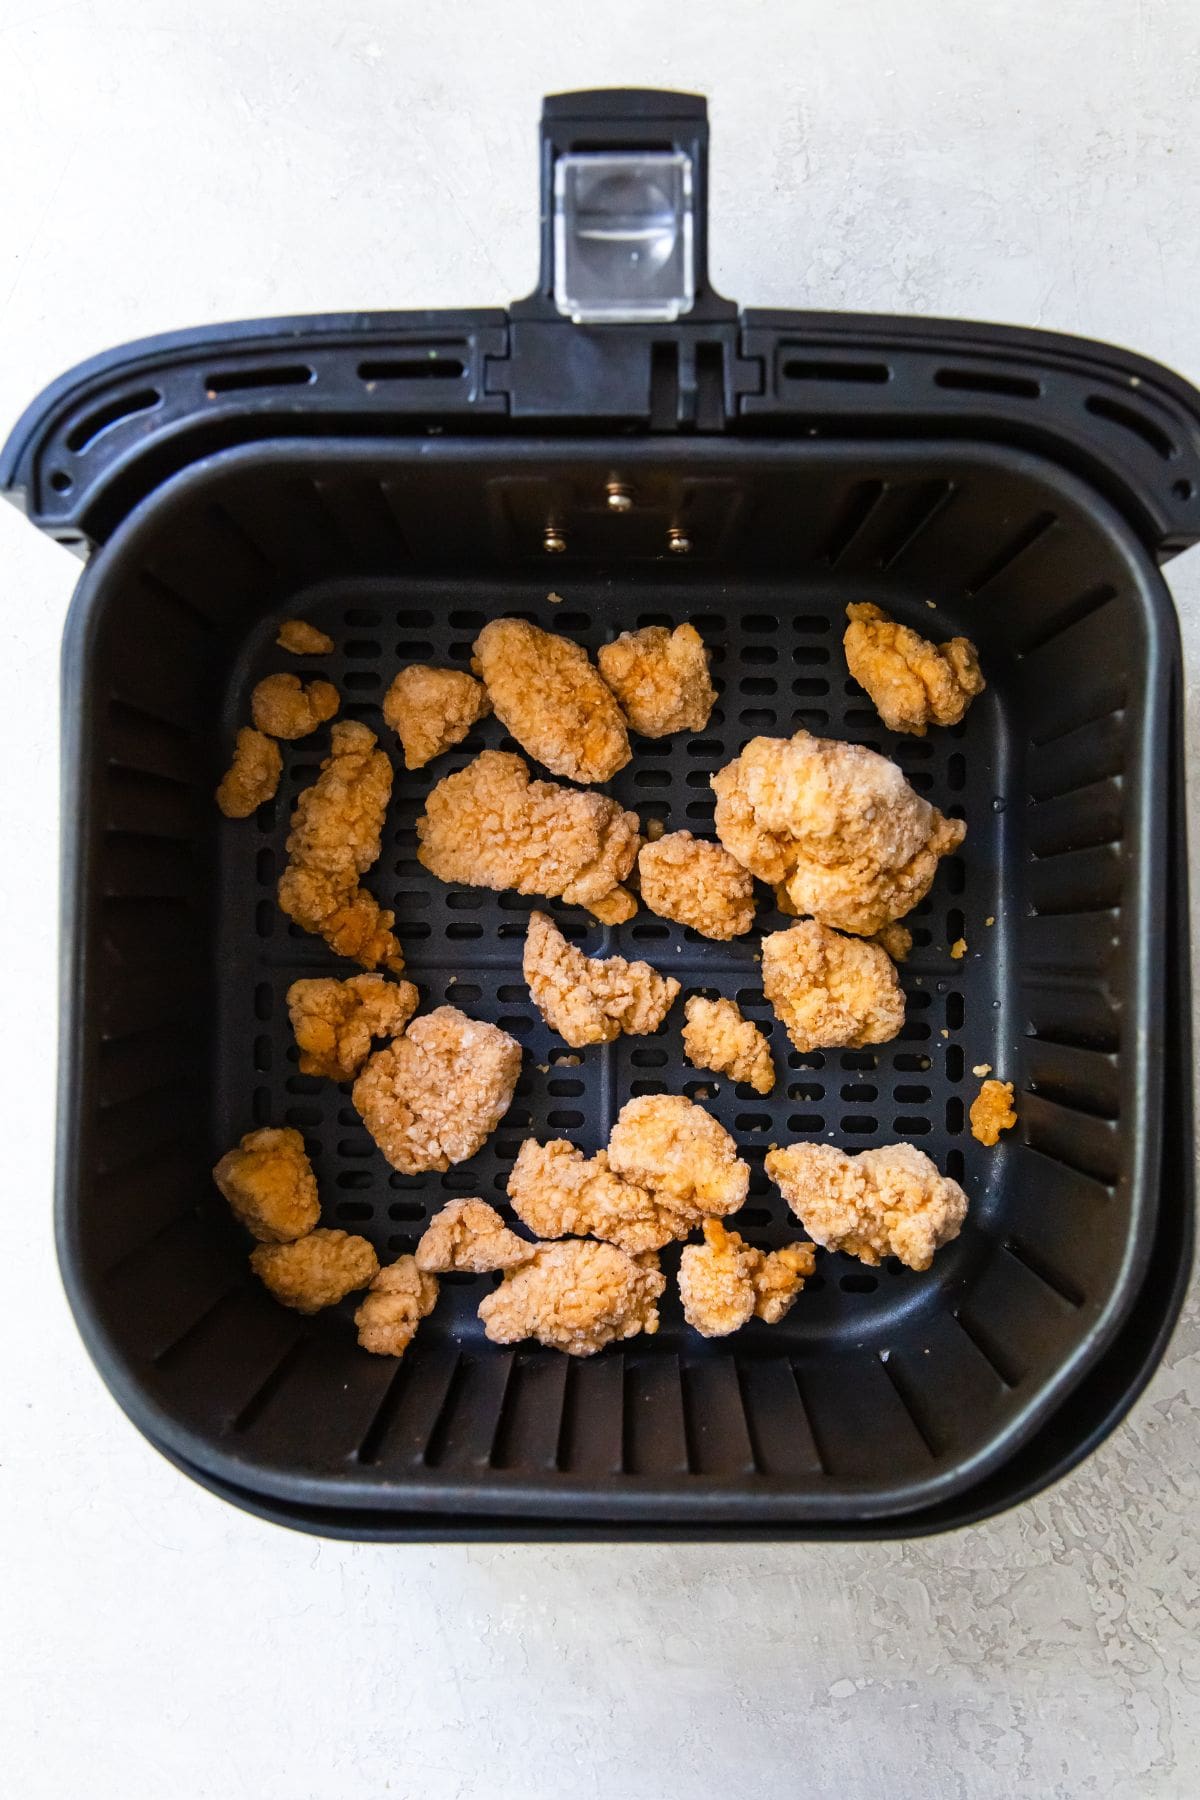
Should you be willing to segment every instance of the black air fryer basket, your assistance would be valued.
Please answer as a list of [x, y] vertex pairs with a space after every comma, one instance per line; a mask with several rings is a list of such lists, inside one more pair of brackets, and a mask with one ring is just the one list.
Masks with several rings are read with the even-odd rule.
[[[605, 92], [548, 100], [542, 128], [543, 257], [540, 290], [508, 312], [383, 314], [272, 321], [149, 339], [74, 370], [34, 403], [2, 453], [0, 483], [40, 527], [86, 555], [64, 651], [64, 898], [58, 1232], [63, 1275], [85, 1341], [116, 1397], [153, 1443], [200, 1481], [251, 1510], [317, 1531], [363, 1537], [899, 1536], [981, 1518], [1043, 1486], [1112, 1429], [1157, 1363], [1179, 1306], [1191, 1257], [1191, 1099], [1180, 643], [1159, 563], [1200, 536], [1200, 395], [1160, 366], [1083, 340], [945, 322], [739, 311], [706, 283], [706, 106], [688, 95]], [[752, 735], [806, 728], [883, 750], [969, 834], [914, 914], [902, 1036], [872, 1051], [790, 1053], [746, 941], [718, 946], [645, 911], [616, 929], [556, 904], [559, 924], [591, 953], [646, 957], [684, 985], [664, 1029], [564, 1058], [519, 974], [530, 899], [437, 883], [415, 861], [415, 824], [431, 781], [504, 738], [492, 719], [430, 771], [398, 774], [373, 889], [389, 907], [426, 1006], [449, 1000], [519, 1036], [525, 1065], [511, 1112], [470, 1166], [413, 1178], [389, 1170], [342, 1089], [298, 1074], [283, 996], [295, 976], [339, 967], [274, 904], [292, 803], [317, 772], [324, 736], [288, 746], [279, 796], [244, 823], [221, 821], [211, 797], [256, 680], [290, 662], [273, 642], [283, 617], [310, 618], [336, 641], [320, 670], [373, 729], [390, 676], [412, 658], [463, 667], [485, 619], [516, 611], [594, 648], [622, 629], [692, 619], [713, 648], [720, 698], [703, 737], [642, 741], [610, 790], [644, 818], [711, 835], [711, 774]], [[292, 1124], [304, 1131], [329, 1222], [369, 1235], [384, 1260], [409, 1249], [446, 1198], [479, 1193], [501, 1205], [517, 1145], [530, 1132], [596, 1149], [631, 1094], [697, 1092], [736, 1137], [753, 1175], [739, 1230], [763, 1247], [796, 1235], [762, 1160], [773, 1141], [915, 1142], [969, 1191], [967, 1226], [924, 1275], [828, 1255], [786, 1322], [707, 1342], [685, 1328], [670, 1282], [660, 1332], [584, 1360], [486, 1343], [475, 1310], [492, 1277], [453, 1277], [401, 1364], [360, 1352], [345, 1307], [306, 1320], [277, 1306], [248, 1274], [245, 1243], [211, 1184], [212, 1162], [253, 1125]], [[978, 643], [990, 685], [960, 726], [919, 740], [887, 733], [843, 663], [844, 606], [867, 598], [939, 639], [963, 630]], [[728, 993], [771, 1034], [781, 1079], [767, 1098], [696, 1071], [681, 1057], [681, 1001], [695, 989]], [[1016, 1084], [1019, 1126], [983, 1150], [965, 1127], [981, 1062]]]

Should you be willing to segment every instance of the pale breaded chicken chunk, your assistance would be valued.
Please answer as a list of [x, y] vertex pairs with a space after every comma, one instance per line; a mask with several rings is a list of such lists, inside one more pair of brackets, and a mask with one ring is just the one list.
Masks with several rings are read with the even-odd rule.
[[825, 1047], [857, 1047], [889, 1041], [904, 1027], [905, 1002], [893, 962], [879, 945], [838, 933], [810, 918], [782, 931], [767, 935], [762, 942], [762, 989], [783, 1023], [795, 1048], [803, 1053]]
[[261, 1242], [288, 1242], [305, 1236], [318, 1222], [320, 1211], [316, 1180], [300, 1132], [292, 1128], [267, 1128], [252, 1131], [241, 1138], [239, 1147], [228, 1151], [213, 1168], [214, 1181], [237, 1218]]
[[358, 1344], [373, 1354], [401, 1357], [413, 1339], [420, 1321], [432, 1311], [438, 1297], [439, 1285], [434, 1275], [421, 1270], [413, 1256], [407, 1255], [380, 1269], [371, 1282], [367, 1295], [355, 1311], [354, 1322], [358, 1330]]
[[482, 1301], [477, 1311], [490, 1341], [507, 1344], [533, 1337], [544, 1346], [578, 1356], [593, 1355], [610, 1343], [659, 1330], [657, 1302], [666, 1285], [653, 1251], [635, 1259], [613, 1244], [580, 1240], [570, 1240], [543, 1246], [523, 1265], [507, 1273], [498, 1287]]
[[338, 712], [340, 701], [337, 689], [328, 681], [317, 679], [305, 684], [294, 673], [280, 673], [264, 678], [252, 689], [251, 708], [255, 728], [276, 738], [290, 741], [306, 737]]
[[606, 797], [531, 778], [527, 764], [516, 754], [485, 750], [463, 769], [440, 780], [431, 791], [417, 826], [419, 860], [432, 874], [449, 883], [557, 897], [584, 906], [609, 923], [633, 910], [628, 893], [618, 886], [632, 869], [640, 843], [637, 817]]
[[644, 845], [638, 855], [640, 895], [650, 911], [691, 928], [710, 939], [724, 941], [746, 933], [754, 923], [755, 905], [752, 877], [722, 845], [695, 838], [689, 831], [676, 831]]
[[1018, 1122], [1015, 1109], [1013, 1083], [990, 1079], [984, 1081], [969, 1110], [971, 1132], [974, 1138], [984, 1146], [991, 1147], [997, 1143], [1000, 1132], [1011, 1128]]
[[529, 917], [522, 968], [532, 998], [547, 1023], [572, 1048], [612, 1041], [621, 1034], [643, 1035], [656, 1031], [681, 988], [677, 979], [662, 976], [647, 963], [616, 958], [592, 959], [567, 941], [547, 914], [535, 910]]
[[593, 1236], [616, 1244], [631, 1254], [655, 1250], [695, 1229], [702, 1215], [694, 1205], [682, 1204], [622, 1178], [612, 1171], [605, 1150], [590, 1158], [566, 1140], [554, 1140], [544, 1145], [528, 1138], [522, 1145], [508, 1180], [508, 1193], [516, 1215], [539, 1237]]
[[555, 774], [585, 784], [605, 782], [629, 761], [631, 754], [625, 722], [613, 696], [581, 646], [520, 619], [503, 618], [488, 622], [475, 641], [472, 667], [483, 679], [497, 717], [526, 752]]
[[282, 622], [276, 641], [280, 647], [294, 654], [307, 655], [329, 654], [334, 648], [334, 639], [308, 622], [298, 619], [290, 619]]
[[323, 1076], [340, 1083], [352, 1079], [370, 1052], [372, 1039], [400, 1037], [419, 1004], [418, 990], [410, 981], [392, 982], [377, 974], [362, 974], [343, 981], [332, 977], [296, 980], [288, 989], [287, 1002], [293, 1032], [299, 1049], [299, 1069], [305, 1075]]
[[491, 1272], [517, 1266], [532, 1255], [536, 1247], [510, 1230], [493, 1207], [480, 1198], [452, 1200], [432, 1219], [418, 1243], [415, 1254], [417, 1269], [434, 1273], [457, 1271], [473, 1273]]
[[701, 1215], [729, 1215], [744, 1202], [749, 1184], [749, 1168], [738, 1156], [734, 1139], [712, 1115], [685, 1098], [667, 1095], [641, 1095], [624, 1104], [610, 1133], [608, 1156], [610, 1168], [626, 1180], [653, 1191], [657, 1198], [680, 1209], [692, 1207]]
[[846, 607], [849, 623], [843, 638], [849, 673], [867, 691], [885, 725], [894, 731], [924, 736], [930, 723], [949, 727], [961, 721], [972, 699], [986, 687], [975, 647], [966, 637], [956, 637], [938, 646], [891, 618], [875, 604], [859, 603]]
[[779, 1187], [790, 1208], [816, 1242], [829, 1250], [844, 1251], [872, 1267], [891, 1254], [916, 1271], [927, 1270], [937, 1249], [958, 1235], [968, 1207], [967, 1196], [957, 1182], [940, 1174], [932, 1160], [913, 1145], [904, 1142], [851, 1155], [831, 1145], [806, 1143], [769, 1151], [765, 1160], [766, 1173]]
[[661, 625], [624, 633], [598, 650], [597, 661], [603, 680], [613, 692], [629, 725], [642, 736], [656, 739], [682, 731], [699, 732], [706, 727], [716, 696], [709, 674], [708, 653], [699, 634], [691, 624], [681, 624], [673, 632]]
[[685, 1247], [681, 1255], [678, 1284], [686, 1322], [706, 1337], [723, 1337], [744, 1326], [755, 1315], [770, 1324], [777, 1323], [787, 1314], [816, 1265], [813, 1245], [799, 1242], [768, 1254], [751, 1246], [736, 1232], [728, 1232], [719, 1219], [706, 1218], [703, 1225], [705, 1244]]
[[259, 806], [273, 797], [277, 791], [282, 771], [282, 756], [277, 743], [263, 732], [244, 726], [238, 730], [233, 760], [214, 793], [218, 807], [226, 817], [240, 819], [252, 815]]
[[464, 740], [476, 722], [490, 712], [491, 706], [485, 687], [467, 672], [413, 663], [400, 671], [389, 686], [382, 705], [385, 721], [400, 737], [406, 769], [419, 770], [439, 754]]
[[375, 1251], [367, 1239], [338, 1229], [317, 1228], [295, 1242], [260, 1245], [249, 1257], [254, 1272], [280, 1303], [307, 1315], [336, 1304], [352, 1291], [369, 1286], [379, 1269]]
[[685, 1054], [694, 1067], [728, 1075], [733, 1081], [747, 1083], [762, 1095], [770, 1092], [776, 1081], [776, 1072], [768, 1040], [757, 1025], [743, 1016], [735, 1002], [725, 997], [713, 1000], [695, 995], [685, 1003], [685, 1024], [682, 1035]]
[[714, 777], [716, 831], [723, 844], [748, 870], [774, 886], [784, 884], [795, 913], [868, 937], [913, 908], [931, 886], [940, 857], [956, 849], [967, 832], [964, 822], [947, 819], [909, 786], [895, 763], [865, 747], [816, 737], [801, 729], [790, 739], [756, 737]]
[[521, 1066], [521, 1045], [511, 1036], [492, 1024], [470, 1018], [452, 1006], [442, 1006], [414, 1021], [403, 1038], [372, 1055], [355, 1082], [351, 1097], [369, 1132], [392, 1167], [406, 1174], [442, 1170], [469, 1159], [484, 1143], [510, 1106]]
[[381, 964], [398, 975], [404, 967], [402, 950], [391, 929], [394, 919], [360, 883], [359, 877], [377, 861], [393, 777], [390, 762], [365, 724], [343, 721], [332, 728], [330, 755], [322, 762], [320, 778], [298, 797], [286, 846], [290, 860], [277, 887], [280, 908], [302, 928], [322, 937], [334, 952], [373, 970]]

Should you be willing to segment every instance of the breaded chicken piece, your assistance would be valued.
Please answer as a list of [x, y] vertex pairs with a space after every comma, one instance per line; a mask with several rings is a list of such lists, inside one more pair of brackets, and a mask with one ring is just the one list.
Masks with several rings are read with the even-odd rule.
[[343, 981], [332, 977], [296, 980], [288, 989], [287, 1000], [290, 1020], [300, 1054], [299, 1067], [302, 1074], [326, 1077], [339, 1083], [352, 1079], [370, 1052], [372, 1039], [400, 1037], [419, 1004], [418, 990], [410, 981], [392, 982], [379, 975], [362, 974]]
[[371, 1283], [380, 1268], [374, 1249], [365, 1238], [337, 1229], [317, 1228], [295, 1242], [260, 1245], [249, 1257], [253, 1270], [280, 1303], [307, 1315], [340, 1302], [346, 1295]]
[[685, 1054], [695, 1067], [729, 1075], [733, 1081], [748, 1083], [760, 1094], [769, 1093], [775, 1084], [776, 1072], [768, 1040], [757, 1025], [743, 1016], [735, 1002], [727, 998], [709, 999], [694, 995], [685, 1004], [685, 1024], [682, 1035]]
[[883, 948], [895, 963], [901, 963], [906, 960], [912, 949], [913, 938], [911, 930], [896, 922], [885, 926], [873, 935], [871, 941]]
[[480, 1198], [451, 1200], [429, 1223], [416, 1248], [416, 1265], [419, 1270], [437, 1273], [460, 1271], [474, 1273], [490, 1272], [517, 1266], [532, 1255], [536, 1247], [510, 1230], [493, 1207]]
[[233, 759], [215, 792], [216, 803], [225, 817], [241, 819], [250, 816], [259, 806], [273, 797], [277, 791], [282, 771], [282, 755], [276, 742], [263, 732], [244, 726], [238, 730]]
[[382, 710], [387, 723], [400, 738], [407, 770], [421, 769], [437, 755], [464, 740], [476, 722], [492, 710], [485, 687], [464, 671], [411, 663], [396, 675], [385, 694]]
[[539, 1237], [593, 1236], [616, 1244], [633, 1255], [660, 1248], [674, 1239], [687, 1237], [703, 1216], [694, 1205], [682, 1205], [622, 1178], [611, 1170], [605, 1150], [590, 1158], [566, 1140], [554, 1140], [544, 1145], [528, 1138], [522, 1145], [509, 1178], [508, 1191], [515, 1213]]
[[602, 678], [613, 692], [629, 725], [642, 736], [657, 739], [680, 731], [701, 732], [706, 726], [717, 695], [709, 676], [708, 653], [699, 634], [691, 624], [681, 624], [673, 632], [660, 625], [624, 633], [598, 650], [597, 661]]
[[308, 655], [328, 654], [334, 650], [334, 639], [309, 623], [299, 619], [290, 619], [282, 622], [276, 641], [277, 645], [293, 654]]
[[749, 1184], [749, 1168], [738, 1156], [734, 1139], [712, 1115], [685, 1098], [667, 1095], [646, 1095], [633, 1098], [622, 1107], [609, 1136], [608, 1157], [610, 1168], [631, 1183], [651, 1190], [659, 1200], [680, 1209], [692, 1207], [702, 1215], [729, 1215], [744, 1202]]
[[890, 1253], [915, 1270], [927, 1270], [937, 1249], [958, 1236], [969, 1202], [957, 1182], [940, 1174], [931, 1159], [908, 1142], [850, 1154], [831, 1145], [807, 1143], [770, 1151], [765, 1160], [766, 1173], [779, 1187], [790, 1208], [816, 1242], [829, 1250], [843, 1251], [874, 1267]]
[[855, 603], [846, 608], [850, 623], [843, 636], [849, 672], [867, 692], [887, 728], [923, 737], [930, 723], [949, 727], [961, 721], [971, 701], [985, 686], [975, 647], [966, 637], [956, 637], [938, 646], [888, 616], [881, 608], [869, 603]]
[[420, 1321], [432, 1311], [438, 1297], [439, 1285], [434, 1275], [422, 1271], [412, 1255], [406, 1255], [379, 1270], [354, 1315], [359, 1345], [371, 1353], [395, 1357], [402, 1356], [414, 1337]]
[[265, 678], [256, 685], [251, 694], [251, 709], [255, 728], [276, 738], [290, 741], [305, 737], [336, 714], [341, 703], [337, 690], [329, 681], [316, 679], [305, 685], [295, 673], [279, 673]]
[[703, 1227], [705, 1244], [685, 1247], [681, 1255], [678, 1282], [686, 1322], [706, 1337], [722, 1337], [740, 1328], [755, 1316], [773, 1325], [787, 1314], [816, 1265], [813, 1245], [799, 1242], [769, 1254], [748, 1245], [738, 1233], [728, 1231], [718, 1219], [705, 1218]]
[[795, 912], [866, 937], [912, 909], [931, 887], [939, 858], [958, 847], [967, 831], [964, 822], [947, 819], [910, 787], [895, 764], [865, 747], [816, 737], [801, 729], [790, 739], [756, 737], [714, 777], [716, 831], [723, 844], [748, 870], [774, 886], [783, 883]]
[[475, 641], [472, 667], [484, 682], [497, 717], [527, 753], [555, 774], [584, 784], [606, 782], [631, 759], [627, 731], [619, 707], [582, 646], [521, 619], [505, 618], [489, 621]]
[[316, 1181], [300, 1132], [292, 1128], [267, 1128], [252, 1131], [241, 1138], [238, 1148], [229, 1150], [213, 1168], [214, 1181], [237, 1218], [261, 1242], [288, 1242], [302, 1237], [315, 1226], [321, 1214]]
[[505, 1275], [500, 1285], [482, 1301], [477, 1311], [490, 1341], [506, 1344], [532, 1337], [544, 1345], [577, 1356], [591, 1356], [611, 1342], [658, 1331], [657, 1301], [666, 1286], [653, 1251], [635, 1259], [611, 1243], [570, 1240], [540, 1247], [528, 1262]]
[[369, 1132], [392, 1167], [406, 1174], [442, 1170], [469, 1159], [484, 1143], [510, 1106], [521, 1066], [520, 1043], [496, 1026], [471, 1018], [449, 1005], [416, 1019], [403, 1038], [372, 1055], [355, 1082], [351, 1097]]
[[984, 1146], [991, 1147], [997, 1143], [1000, 1132], [1011, 1128], [1018, 1122], [1015, 1109], [1013, 1083], [990, 1079], [983, 1082], [980, 1091], [968, 1110], [972, 1136]]
[[610, 923], [630, 898], [618, 884], [631, 872], [640, 843], [637, 817], [606, 797], [531, 778], [527, 764], [516, 754], [485, 750], [463, 769], [442, 779], [432, 788], [417, 827], [419, 860], [432, 874], [449, 883], [557, 897], [585, 906]]
[[282, 911], [302, 928], [322, 937], [333, 951], [372, 970], [381, 964], [398, 975], [404, 967], [402, 950], [391, 929], [394, 918], [359, 882], [359, 876], [373, 865], [380, 853], [382, 829], [392, 786], [392, 766], [367, 727], [357, 722], [342, 722], [332, 727], [330, 755], [322, 762], [320, 778], [298, 797], [286, 846], [290, 861], [279, 882], [278, 897]]
[[661, 975], [647, 963], [614, 957], [594, 960], [569, 943], [547, 915], [537, 910], [530, 914], [522, 968], [532, 999], [549, 1026], [572, 1048], [612, 1041], [621, 1034], [644, 1035], [656, 1031], [680, 990], [679, 980]]
[[905, 999], [892, 961], [879, 945], [837, 933], [814, 919], [805, 919], [788, 929], [767, 935], [762, 941], [762, 989], [784, 1025], [795, 1048], [802, 1053], [825, 1047], [857, 1047], [889, 1041], [904, 1027]]
[[754, 923], [755, 905], [752, 877], [722, 845], [695, 838], [689, 831], [676, 831], [643, 846], [637, 857], [641, 898], [652, 912], [694, 929], [708, 938], [724, 941], [746, 933]]

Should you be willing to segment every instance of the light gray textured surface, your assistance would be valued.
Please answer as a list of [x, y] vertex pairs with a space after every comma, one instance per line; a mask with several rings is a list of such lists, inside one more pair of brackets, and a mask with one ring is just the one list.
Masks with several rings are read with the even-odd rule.
[[[85, 1790], [96, 1800], [356, 1800], [383, 1795], [519, 1800], [565, 1792], [607, 1800], [694, 1800], [771, 1791], [855, 1799], [1196, 1795], [1200, 1752], [1200, 1330], [1194, 1304], [1149, 1392], [1103, 1451], [1052, 1493], [982, 1529], [906, 1546], [729, 1550], [379, 1550], [316, 1544], [240, 1517], [173, 1474], [119, 1417], [77, 1343], [58, 1286], [49, 1236], [58, 637], [77, 566], [7, 511], [0, 515], [3, 1029], [5, 1264], [0, 1329], [0, 1791], [32, 1800]], [[945, 0], [563, 5], [209, 0], [109, 0], [105, 6], [0, 0], [0, 428], [61, 368], [109, 343], [199, 320], [334, 308], [501, 303], [531, 286], [535, 244], [534, 125], [542, 91], [633, 82], [707, 90], [714, 119], [712, 266], [718, 286], [747, 303], [950, 313], [1044, 325], [1127, 342], [1199, 379], [1200, 24], [1194, 0]], [[1194, 672], [1200, 644], [1200, 552], [1172, 568]]]

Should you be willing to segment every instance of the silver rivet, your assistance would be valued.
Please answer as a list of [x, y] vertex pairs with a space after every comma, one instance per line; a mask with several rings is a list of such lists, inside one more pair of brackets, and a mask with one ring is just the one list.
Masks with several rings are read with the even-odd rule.
[[680, 527], [670, 527], [668, 533], [668, 549], [677, 554], [688, 554], [693, 546], [691, 540]]
[[566, 539], [557, 528], [549, 526], [544, 530], [543, 541], [543, 548], [548, 553], [563, 553], [566, 549]]
[[606, 487], [607, 504], [609, 509], [616, 513], [625, 513], [631, 510], [633, 503], [633, 497], [629, 488], [623, 483], [614, 480], [609, 482]]

